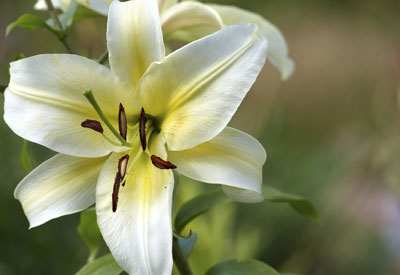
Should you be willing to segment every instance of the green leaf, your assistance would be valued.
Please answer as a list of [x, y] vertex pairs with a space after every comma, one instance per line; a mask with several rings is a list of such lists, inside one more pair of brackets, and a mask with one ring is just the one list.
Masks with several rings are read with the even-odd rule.
[[282, 202], [289, 203], [292, 207], [295, 210], [302, 215], [308, 218], [315, 223], [319, 225], [322, 224], [317, 211], [315, 207], [311, 201], [303, 197], [286, 193], [279, 190], [270, 186], [263, 185], [263, 195], [266, 200], [273, 202]]
[[57, 36], [59, 38], [63, 37], [65, 33], [63, 31], [57, 30], [48, 25], [47, 23], [37, 16], [35, 15], [29, 14], [25, 14], [20, 17], [14, 22], [8, 25], [7, 29], [6, 30], [6, 36], [8, 36], [12, 30], [16, 27], [19, 27], [27, 29], [32, 30], [39, 28], [42, 28], [47, 30], [51, 32]]
[[178, 239], [178, 243], [181, 250], [186, 259], [189, 257], [196, 243], [197, 239], [197, 233], [192, 233], [192, 234], [189, 238], [185, 239]]
[[117, 275], [123, 272], [122, 268], [118, 265], [114, 259], [111, 254], [108, 254], [95, 260], [87, 264], [81, 269], [75, 274], [77, 275]]
[[20, 53], [18, 54], [13, 57], [13, 61], [15, 61], [25, 58], [25, 55], [22, 53]]
[[23, 144], [20, 155], [21, 163], [23, 167], [28, 173], [32, 171], [33, 168], [32, 163], [30, 157], [28, 145], [29, 143], [27, 140], [23, 140]]
[[207, 271], [205, 275], [280, 275], [277, 271], [263, 262], [252, 259], [240, 262], [239, 262], [234, 259], [229, 259], [231, 260], [226, 260], [219, 263], [214, 266]]
[[75, 12], [73, 16], [73, 22], [76, 22], [84, 19], [91, 18], [102, 17], [102, 15], [87, 8], [83, 6], [79, 5], [78, 5]]
[[92, 208], [82, 212], [80, 216], [80, 223], [77, 228], [77, 230], [81, 237], [89, 248], [89, 254], [88, 263], [94, 260], [101, 245], [103, 241], [102, 236], [98, 227], [97, 223], [97, 219], [95, 209]]
[[220, 190], [212, 192], [203, 194], [196, 197], [182, 205], [176, 214], [174, 223], [176, 232], [180, 233], [187, 224], [195, 218], [200, 215], [206, 212], [213, 207], [231, 200]]
[[8, 87], [4, 85], [0, 85], [0, 93], [4, 93], [6, 88]]

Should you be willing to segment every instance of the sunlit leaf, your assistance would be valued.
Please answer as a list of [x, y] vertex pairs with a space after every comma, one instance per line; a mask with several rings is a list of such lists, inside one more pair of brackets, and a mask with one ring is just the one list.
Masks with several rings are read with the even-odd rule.
[[178, 243], [180, 248], [186, 259], [189, 257], [196, 243], [197, 239], [197, 233], [192, 233], [192, 234], [189, 238], [185, 239], [178, 239]]
[[182, 205], [178, 211], [176, 215], [174, 223], [176, 232], [180, 233], [187, 224], [195, 218], [200, 215], [206, 212], [213, 207], [231, 200], [220, 190], [211, 192], [200, 195]]
[[273, 202], [280, 202], [289, 203], [292, 207], [294, 209], [299, 213], [304, 216], [308, 218], [312, 221], [317, 224], [321, 224], [321, 221], [315, 207], [311, 201], [303, 197], [286, 193], [279, 190], [270, 186], [264, 185], [263, 188], [263, 195], [266, 200]]
[[205, 275], [245, 275], [243, 274], [250, 275], [280, 275], [277, 271], [263, 262], [252, 259], [244, 261], [239, 262], [234, 259], [229, 259], [231, 260], [226, 260], [219, 263], [214, 266], [207, 271]]
[[57, 36], [59, 38], [63, 37], [65, 33], [63, 31], [57, 30], [48, 25], [47, 23], [37, 16], [35, 15], [29, 14], [25, 14], [20, 17], [14, 22], [8, 25], [7, 29], [6, 30], [6, 36], [8, 36], [12, 30], [16, 27], [19, 27], [27, 29], [32, 30], [39, 28], [42, 28], [47, 30], [51, 32]]
[[33, 168], [29, 152], [29, 145], [28, 147], [29, 142], [26, 140], [24, 140], [20, 155], [21, 163], [23, 167], [28, 173], [32, 171]]
[[87, 264], [81, 269], [75, 274], [77, 275], [117, 275], [123, 272], [122, 268], [118, 265], [114, 259], [111, 254], [108, 254], [95, 260]]
[[81, 237], [89, 248], [89, 256], [88, 260], [89, 262], [94, 260], [101, 245], [103, 241], [102, 236], [98, 227], [95, 209], [89, 209], [82, 212], [80, 216], [80, 223], [77, 228], [77, 230]]

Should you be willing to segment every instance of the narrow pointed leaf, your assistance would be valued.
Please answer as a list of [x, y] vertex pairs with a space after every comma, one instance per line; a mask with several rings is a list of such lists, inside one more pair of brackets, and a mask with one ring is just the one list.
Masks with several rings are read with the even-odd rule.
[[313, 204], [310, 200], [303, 197], [283, 192], [277, 189], [270, 186], [264, 185], [263, 188], [263, 195], [266, 200], [273, 202], [281, 202], [290, 203], [291, 207], [303, 216], [308, 218], [316, 224], [320, 225], [321, 223], [317, 210]]
[[241, 275], [245, 274], [258, 275], [280, 275], [277, 271], [263, 262], [252, 259], [240, 262], [239, 262], [234, 259], [229, 259], [231, 260], [226, 260], [219, 263], [214, 266], [207, 271], [205, 275]]
[[29, 142], [26, 140], [24, 140], [20, 155], [21, 163], [23, 167], [28, 173], [32, 171], [33, 168], [32, 163], [30, 157], [28, 146]]
[[[183, 204], [176, 214], [174, 222], [176, 232], [179, 234], [189, 222], [198, 216], [206, 212], [213, 207], [223, 203], [233, 201], [223, 193], [222, 190], [217, 190], [206, 194], [202, 194]], [[263, 195], [265, 199], [271, 202], [285, 203], [289, 203], [293, 209], [305, 217], [308, 218], [316, 224], [320, 225], [321, 223], [317, 210], [311, 201], [303, 197], [283, 192], [273, 187], [264, 185], [263, 188]]]
[[78, 275], [117, 275], [122, 273], [123, 272], [122, 268], [118, 265], [114, 259], [111, 254], [108, 254], [87, 264], [75, 274]]
[[89, 251], [89, 256], [88, 261], [90, 262], [94, 260], [101, 245], [103, 241], [102, 236], [97, 224], [97, 220], [96, 213], [94, 208], [85, 211], [81, 213], [80, 218], [80, 223], [77, 228], [77, 230], [81, 237], [84, 241], [88, 247]]
[[226, 196], [221, 190], [216, 191], [203, 194], [198, 196], [191, 200], [187, 202], [179, 209], [174, 221], [175, 229], [179, 234], [187, 224], [195, 218], [200, 215], [206, 212], [213, 207], [226, 202], [231, 201], [231, 199]]
[[192, 233], [192, 234], [189, 238], [181, 240], [178, 240], [179, 247], [180, 247], [186, 259], [189, 257], [196, 243], [197, 239], [197, 233]]
[[14, 22], [8, 25], [6, 31], [6, 36], [8, 36], [12, 30], [16, 27], [19, 27], [31, 30], [42, 28], [48, 30], [59, 38], [63, 37], [64, 33], [63, 31], [57, 30], [48, 25], [47, 23], [37, 16], [35, 15], [29, 14], [25, 14], [20, 17]]

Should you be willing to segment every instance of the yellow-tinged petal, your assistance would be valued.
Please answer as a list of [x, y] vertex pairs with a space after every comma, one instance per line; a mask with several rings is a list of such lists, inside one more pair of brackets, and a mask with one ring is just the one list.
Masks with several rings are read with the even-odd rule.
[[[82, 127], [81, 123], [87, 119], [100, 120], [93, 108], [82, 94], [84, 90], [91, 89], [103, 111], [111, 118], [116, 118], [120, 101], [127, 107], [131, 94], [131, 90], [121, 84], [108, 68], [88, 59], [74, 55], [56, 54], [52, 55], [40, 55], [24, 59], [11, 63], [10, 72], [11, 77], [9, 85], [5, 93], [4, 118], [9, 127], [18, 135], [33, 142], [40, 144], [58, 152], [70, 155], [85, 157], [97, 157], [106, 155], [111, 151], [119, 151], [124, 149], [110, 144], [97, 132]], [[107, 128], [103, 127], [107, 136], [114, 138]], [[118, 128], [117, 121], [113, 121]]]
[[81, 4], [81, 5], [93, 10], [107, 17], [109, 9], [110, 5], [113, 1], [114, 0], [76, 0], [77, 3]]
[[106, 158], [81, 158], [58, 154], [40, 165], [24, 178], [17, 187], [14, 194], [15, 198], [19, 200], [30, 223], [30, 228], [38, 226], [52, 219], [81, 211], [89, 207], [95, 203], [95, 193], [97, 178]]
[[211, 139], [223, 130], [254, 82], [265, 61], [267, 50], [267, 44], [266, 40], [256, 35], [257, 26], [253, 24], [238, 24], [224, 29], [214, 34], [189, 44], [166, 57], [162, 62], [152, 64], [140, 82], [136, 94], [134, 110], [138, 113], [141, 107], [145, 109], [146, 113], [159, 118], [159, 126], [168, 146], [169, 150], [182, 150], [190, 148]]
[[171, 208], [173, 188], [173, 176], [171, 170], [161, 170], [153, 166], [148, 155], [143, 153], [134, 165], [133, 170], [129, 173], [124, 187], [120, 187], [116, 212], [112, 212], [112, 196], [114, 179], [116, 174], [119, 158], [123, 155], [114, 153], [109, 159], [101, 172], [97, 185], [96, 196], [96, 209], [98, 224], [104, 239], [115, 259], [124, 270], [130, 274], [140, 274], [167, 275], [171, 274], [173, 261], [172, 256], [172, 241]]
[[158, 2], [160, 13], [162, 13], [166, 10], [173, 6], [174, 5], [178, 3], [178, 0], [158, 0]]
[[123, 80], [129, 83], [135, 87], [139, 80], [152, 62], [162, 60], [165, 54], [162, 33], [158, 11], [157, 0], [132, 0], [134, 1], [123, 2], [115, 1], [111, 4], [109, 14], [107, 32], [107, 40], [111, 70]]
[[262, 177], [262, 167], [266, 160], [266, 153], [262, 145], [256, 139], [245, 133], [227, 126], [221, 133], [211, 140], [188, 150], [181, 151], [169, 152], [169, 158], [177, 167], [178, 172], [186, 176], [202, 182], [217, 184], [222, 184], [224, 192], [233, 199], [242, 202], [250, 203], [253, 202], [259, 202], [263, 200], [261, 193]]
[[295, 66], [293, 61], [288, 57], [288, 48], [285, 40], [282, 34], [276, 26], [266, 20], [261, 16], [255, 13], [251, 12], [232, 6], [228, 6], [213, 4], [208, 4], [208, 6], [213, 8], [220, 16], [223, 22], [227, 26], [244, 22], [255, 23], [259, 26], [259, 33], [268, 40], [268, 59], [278, 68], [281, 73], [282, 79], [287, 79], [293, 73]]
[[179, 3], [166, 10], [161, 14], [161, 21], [163, 32], [165, 39], [172, 40], [192, 41], [198, 39], [221, 29], [223, 26], [222, 20], [216, 11], [207, 5], [197, 2], [188, 1]]

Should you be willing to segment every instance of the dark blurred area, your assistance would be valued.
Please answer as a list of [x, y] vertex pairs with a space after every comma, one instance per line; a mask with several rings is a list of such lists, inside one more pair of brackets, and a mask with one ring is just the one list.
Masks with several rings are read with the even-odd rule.
[[[215, 0], [214, 3], [235, 5], [261, 14], [280, 29], [286, 38], [292, 59], [296, 62], [296, 71], [288, 81], [282, 83], [278, 71], [268, 63], [230, 125], [256, 136], [268, 151], [268, 159], [264, 169], [264, 183], [312, 199], [321, 215], [323, 226], [316, 226], [296, 213], [286, 205], [266, 202], [254, 205], [230, 204], [214, 209], [193, 223], [190, 228], [199, 233], [199, 243], [190, 260], [196, 274], [201, 274], [211, 265], [223, 259], [233, 257], [244, 258], [253, 257], [266, 262], [281, 272], [331, 275], [400, 274], [400, 127], [398, 94], [400, 90], [400, 1], [352, 0], [286, 0], [282, 1], [262, 0]], [[37, 228], [28, 230], [28, 223], [20, 205], [13, 197], [13, 190], [25, 174], [18, 157], [23, 142], [0, 119], [0, 176], [0, 274], [72, 274], [85, 264], [88, 250], [76, 232], [79, 215], [73, 215], [57, 219]], [[32, 13], [47, 18], [46, 12], [33, 11], [34, 1], [0, 0], [0, 84], [8, 84], [8, 64], [19, 52], [29, 56], [44, 53], [64, 52], [62, 45], [48, 32], [41, 30], [32, 31], [16, 29], [6, 39], [4, 35], [6, 26], [23, 13]], [[105, 18], [83, 20], [74, 26], [70, 38], [72, 46], [79, 54], [96, 59], [105, 48]], [[180, 196], [188, 198], [208, 187], [189, 181], [180, 185]], [[47, 150], [31, 143], [30, 148], [36, 165], [53, 154]]]

